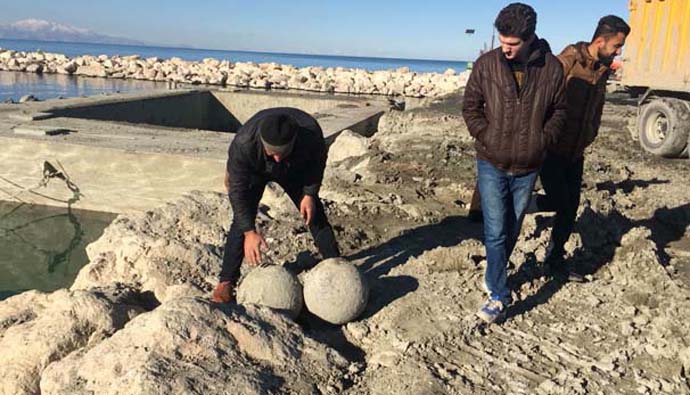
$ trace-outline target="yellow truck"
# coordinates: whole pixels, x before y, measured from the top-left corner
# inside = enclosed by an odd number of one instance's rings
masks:
[[[641,146],[647,151],[655,155],[666,157],[688,157],[690,149],[689,143],[690,127],[690,0],[631,0],[629,4],[631,33],[627,40],[622,61],[622,83],[631,94],[638,99],[637,133]]]

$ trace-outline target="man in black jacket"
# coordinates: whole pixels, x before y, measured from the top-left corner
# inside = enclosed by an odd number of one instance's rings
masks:
[[[502,9],[495,21],[501,47],[482,55],[476,62],[465,90],[463,113],[469,132],[476,140],[478,184],[481,196],[487,264],[485,275],[485,284],[490,297],[477,314],[488,323],[502,320],[511,301],[511,295],[507,283],[507,264],[516,242],[536,178],[544,160],[548,147],[557,140],[565,122],[566,112],[562,66],[556,57],[551,54],[548,44],[535,35],[537,15],[529,5],[514,3]]]
[[[236,134],[229,148],[225,180],[233,212],[233,219],[226,241],[220,280],[213,294],[213,301],[226,303],[232,300],[232,292],[239,277],[239,267],[245,256],[251,265],[261,263],[262,248],[267,248],[266,242],[254,226],[260,200],[267,182],[275,182],[282,187],[299,210],[314,239],[316,246],[323,258],[332,258],[340,255],[333,231],[328,221],[322,204],[318,196],[326,163],[327,151],[321,128],[312,116],[296,108],[273,108],[258,112],[242,126]]]

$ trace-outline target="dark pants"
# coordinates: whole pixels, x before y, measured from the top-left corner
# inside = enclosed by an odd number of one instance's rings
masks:
[[[551,256],[555,258],[564,258],[564,246],[573,231],[579,205],[582,185],[584,157],[574,161],[565,159],[549,154],[544,163],[540,175],[541,183],[547,195],[538,195],[537,206],[540,211],[556,211],[551,239],[553,246]]]
[[[315,209],[310,222],[309,229],[318,250],[324,259],[341,256],[332,228],[327,219],[321,200],[316,196],[315,201]],[[220,281],[230,281],[234,284],[238,281],[240,273],[239,269],[244,257],[244,233],[238,227],[237,223],[234,218],[226,239]],[[303,197],[302,184],[291,180],[271,180],[277,182],[285,191],[298,209]],[[251,206],[254,210],[252,214],[256,218],[258,207],[266,185],[269,180],[252,180],[250,193],[252,197]]]

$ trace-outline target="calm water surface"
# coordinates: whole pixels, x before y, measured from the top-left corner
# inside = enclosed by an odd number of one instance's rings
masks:
[[[87,245],[99,238],[105,229],[115,218],[114,214],[31,205],[0,201],[0,274],[0,300],[27,290],[33,289],[48,291],[69,287],[73,282],[78,272],[88,261],[85,249]]]

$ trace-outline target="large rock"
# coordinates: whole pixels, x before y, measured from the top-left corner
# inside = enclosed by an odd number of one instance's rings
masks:
[[[256,304],[268,307],[284,312],[294,319],[299,315],[303,306],[303,302],[302,287],[296,277],[282,266],[274,265],[258,267],[251,271],[244,279],[238,287],[237,298],[238,302],[242,304]]]
[[[42,64],[34,63],[36,64],[31,64],[27,66],[25,71],[27,72],[36,73],[42,73],[44,69],[44,67]]]
[[[304,277],[304,300],[309,311],[318,317],[328,322],[340,325],[356,319],[366,308],[369,294],[369,288],[366,280],[354,265],[341,258],[323,260]]]
[[[57,68],[58,72],[58,73],[65,74],[72,74],[77,71],[78,67],[77,63],[73,60],[72,60]]]
[[[93,77],[107,77],[107,72],[104,66],[100,64],[93,64],[89,65],[79,66],[76,70],[75,74],[78,75]]]
[[[326,391],[325,386],[331,384],[344,374],[348,362],[333,350],[303,335],[300,327],[282,315],[261,307],[232,305],[218,306],[204,299],[180,298],[166,303],[149,313],[140,315],[113,336],[88,350],[81,350],[58,362],[51,364],[41,377],[41,394],[84,394],[88,393],[109,394],[226,394],[317,393]]]
[[[221,247],[224,243],[226,229],[229,221],[228,214],[231,210],[227,197],[221,194],[192,192],[176,202],[148,212],[119,216],[104,232],[103,236],[86,248],[90,262],[79,273],[71,289],[82,289],[97,285],[107,285],[119,281],[154,293],[157,299],[162,301],[168,299],[167,290],[173,285],[188,284],[189,297],[204,295],[215,286],[222,261]]]
[[[221,268],[226,232],[232,218],[230,205],[226,195],[213,192],[192,192],[178,200],[145,213],[133,213],[120,215],[105,230],[101,237],[86,248],[90,263],[81,269],[71,289],[84,289],[94,286],[103,286],[117,282],[127,284],[145,291],[151,291],[160,302],[180,294],[183,288],[189,297],[208,295],[218,282],[218,275]],[[285,261],[291,259],[305,248],[306,242],[312,245],[311,236],[306,233],[288,236],[296,227],[300,227],[304,223],[293,203],[280,187],[270,183],[264,194],[256,221],[273,252]]]
[[[349,130],[343,130],[337,137],[334,142],[330,145],[328,153],[328,164],[339,162],[348,158],[361,156],[366,154],[369,149],[369,144],[368,139]]]
[[[112,287],[105,289],[94,289],[87,291],[71,291],[62,290],[47,294],[35,291],[30,291],[10,298],[0,303],[0,376],[0,394],[39,394],[39,381],[44,370],[49,364],[60,360],[77,349],[88,349],[120,329],[133,317],[144,311],[139,295],[129,288]]]

